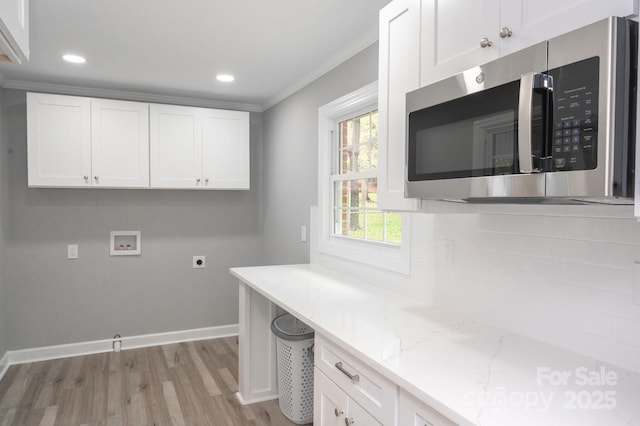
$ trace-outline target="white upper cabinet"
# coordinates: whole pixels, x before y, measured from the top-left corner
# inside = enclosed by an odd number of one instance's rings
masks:
[[[250,167],[250,121],[248,112],[187,107],[36,93],[27,93],[28,157],[28,186],[33,187],[69,187],[212,189],[239,190],[249,189]]]
[[[0,0],[0,60],[8,61],[16,63],[20,63],[29,59],[29,0]]]
[[[421,56],[421,87],[472,67],[491,61],[499,56],[499,37],[496,32],[500,25],[500,0],[422,0]]]
[[[421,61],[421,87],[489,61],[610,16],[629,16],[637,13],[637,0],[458,0],[422,0]]]
[[[133,102],[98,99],[91,99],[91,130],[92,138],[91,151],[92,177],[94,186],[143,188],[149,187],[149,108],[148,104]]]
[[[28,185],[32,187],[113,187],[148,188],[148,108],[146,104],[37,93],[27,93],[28,155]]]
[[[249,112],[222,110],[207,109],[203,111],[202,124],[202,160],[204,186],[219,189],[249,189],[250,183],[250,134]]]
[[[150,132],[151,188],[211,189],[249,189],[250,160],[249,155],[249,112],[151,104],[150,113]]]
[[[28,185],[38,187],[50,186],[57,187],[85,187],[91,185],[91,106],[89,98],[54,95],[35,93],[27,93],[28,168]]]
[[[405,126],[406,124],[405,93],[420,87],[420,32],[421,0],[395,0],[380,11],[379,64],[379,94],[378,98],[379,118],[378,145],[378,166],[379,170],[378,185],[378,206],[385,210],[418,210],[420,200],[404,199]]]
[[[505,55],[545,40],[584,26],[610,16],[618,16],[623,17],[637,14],[637,0],[524,0],[512,1],[502,0],[501,5],[501,28],[506,27],[511,30],[512,35],[501,40],[500,49],[500,56]],[[493,29],[495,34],[500,31]]]
[[[150,154],[151,188],[199,188],[202,181],[202,120],[199,108],[168,105],[150,104]]]

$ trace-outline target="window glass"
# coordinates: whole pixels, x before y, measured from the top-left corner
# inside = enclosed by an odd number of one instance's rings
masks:
[[[333,235],[387,243],[398,245],[401,241],[401,214],[397,213],[379,211],[377,204],[377,180],[378,148],[377,144],[378,126],[378,112],[375,110],[338,122],[338,136],[337,174],[331,176],[333,183]]]

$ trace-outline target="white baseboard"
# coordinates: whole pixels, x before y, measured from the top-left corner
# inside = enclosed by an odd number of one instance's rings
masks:
[[[240,392],[236,392],[235,396],[241,405],[247,405],[273,400],[279,398],[279,394],[277,391],[274,393],[265,393],[263,396],[254,398],[248,400],[244,399]]]
[[[113,339],[100,340],[18,350],[7,352],[0,362],[0,378],[4,374],[3,367],[6,363],[5,370],[10,365],[41,361],[113,351]],[[119,339],[122,343],[121,349],[125,350],[167,344],[225,337],[233,336],[238,334],[238,324],[169,332],[134,336],[124,336]]]
[[[7,352],[6,351],[0,360],[0,381],[8,369],[10,364],[9,363],[9,353]]]

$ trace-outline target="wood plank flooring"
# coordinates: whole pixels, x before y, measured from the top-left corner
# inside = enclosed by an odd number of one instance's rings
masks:
[[[52,426],[112,426],[120,425],[143,426],[147,425],[206,426],[293,426],[280,411],[276,400],[242,407],[236,400],[238,367],[238,337],[175,344],[47,361],[11,366],[0,382],[0,426],[19,425]]]

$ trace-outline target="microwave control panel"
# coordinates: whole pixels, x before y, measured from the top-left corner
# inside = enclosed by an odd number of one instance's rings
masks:
[[[598,101],[599,57],[594,57],[548,71],[553,79],[553,98],[552,102],[553,120],[553,128],[551,138],[551,166],[553,171],[589,170],[597,168],[597,145]]]

